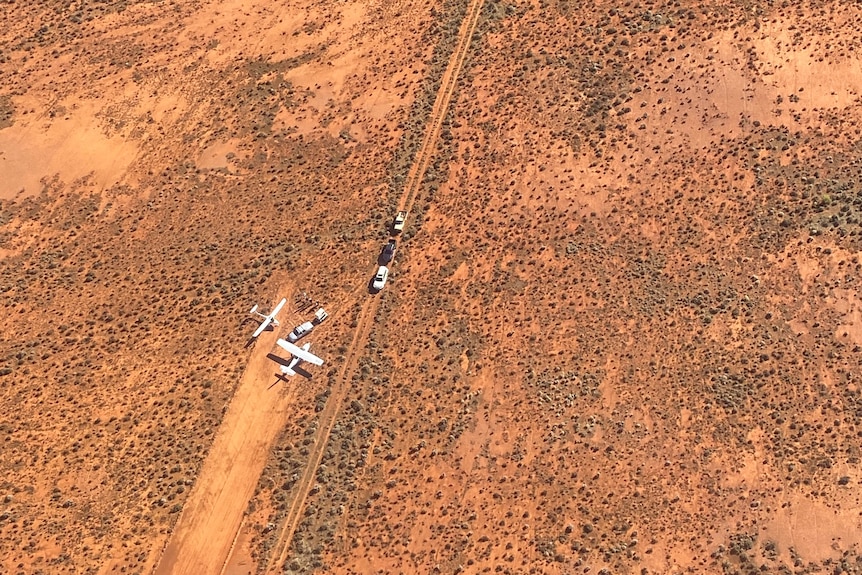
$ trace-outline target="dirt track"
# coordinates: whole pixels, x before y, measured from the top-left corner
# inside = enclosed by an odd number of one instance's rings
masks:
[[[302,517],[302,511],[309,491],[312,486],[332,428],[339,414],[344,396],[372,327],[379,304],[379,298],[370,298],[364,304],[360,312],[355,335],[349,349],[346,362],[324,410],[321,414],[318,433],[306,468],[299,481],[285,521],[281,528],[278,540],[266,567],[266,573],[275,573],[288,557],[294,533]],[[447,112],[470,44],[470,40],[476,27],[484,0],[471,0],[465,18],[459,30],[458,41],[441,81],[421,147],[409,172],[398,208],[407,211],[411,209],[424,174],[433,155],[442,124]]]
[[[357,328],[337,384],[334,388],[323,412],[321,412],[319,430],[309,455],[308,463],[295,491],[296,496],[290,503],[285,521],[281,528],[278,541],[267,565],[266,572],[274,572],[284,562],[289,552],[293,535],[302,515],[305,501],[315,476],[333,425],[338,415],[349,379],[356,367],[363,345],[372,327],[379,301],[375,298],[367,300],[359,315]]]
[[[441,84],[432,109],[427,128],[421,147],[406,179],[404,191],[399,204],[399,209],[408,211],[412,208],[416,195],[433,154],[439,137],[441,128],[457,84],[459,75],[468,51],[473,34],[476,28],[484,0],[472,0],[467,7],[467,12],[459,32],[456,46],[452,54],[448,65],[441,79]]]
[[[274,438],[283,426],[283,418],[290,395],[275,393],[260,383],[269,376],[271,365],[265,354],[274,344],[275,334],[263,334],[260,339],[200,476],[158,564],[155,574],[218,573],[224,569],[242,522],[242,517],[259,477]],[[373,324],[380,300],[371,297],[364,304],[359,314],[358,325],[336,385],[320,418],[319,430],[308,459],[308,464],[298,483],[285,520],[267,566],[267,572],[274,572],[286,560],[295,530],[302,516],[305,501],[328,440],[330,431],[338,415],[343,397]],[[400,209],[410,210],[425,171],[430,161],[481,10],[482,0],[474,0],[468,7],[467,15],[459,31],[458,41],[441,81],[421,148],[410,171],[399,205]]]

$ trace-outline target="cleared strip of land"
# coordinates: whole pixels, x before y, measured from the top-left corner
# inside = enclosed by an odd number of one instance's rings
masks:
[[[266,382],[273,380],[274,364],[265,356],[273,348],[278,331],[261,334],[249,362],[188,500],[185,505],[155,571],[155,575],[199,575],[219,573],[227,558],[247,506],[267,459],[273,442],[284,425],[284,420],[292,399],[292,393],[284,391],[285,387],[271,388]]]

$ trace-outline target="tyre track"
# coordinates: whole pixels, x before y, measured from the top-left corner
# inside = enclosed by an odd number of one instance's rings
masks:
[[[465,17],[459,32],[457,44],[441,79],[441,83],[430,116],[426,133],[415,161],[409,172],[405,182],[405,187],[398,209],[409,211],[415,202],[417,193],[434,152],[450,102],[452,97],[476,27],[484,0],[470,0]]]
[[[373,325],[380,303],[378,297],[366,300],[359,313],[356,331],[350,344],[344,364],[325,407],[320,415],[320,423],[312,450],[308,457],[308,464],[299,480],[278,538],[266,566],[267,574],[279,572],[287,559],[295,533],[301,519],[303,510],[329,439],[329,435],[341,410],[341,406]],[[407,176],[398,209],[410,211],[415,201],[423,177],[434,154],[443,124],[473,37],[485,0],[470,0],[464,19],[458,32],[458,40],[441,79],[422,144]]]
[[[349,347],[345,361],[331,395],[319,417],[320,422],[312,449],[309,454],[307,466],[300,478],[277,541],[266,567],[266,573],[275,572],[286,561],[294,533],[300,521],[306,500],[327,445],[330,433],[339,413],[351,376],[355,372],[358,361],[373,324],[373,320],[379,306],[379,299],[375,298],[367,301],[360,311],[356,331]]]
[[[320,422],[306,468],[298,482],[280,533],[266,566],[265,573],[272,574],[280,571],[287,559],[295,532],[300,522],[307,498],[329,439],[330,433],[339,414],[343,400],[373,325],[373,321],[379,307],[379,298],[367,299],[359,312],[357,328],[348,350],[344,366],[333,387],[332,394],[320,416]],[[435,151],[444,119],[446,115],[481,12],[484,0],[470,0],[464,19],[459,30],[457,43],[442,77],[440,86],[431,112],[423,141],[407,177],[398,209],[408,211],[412,208],[426,170]]]

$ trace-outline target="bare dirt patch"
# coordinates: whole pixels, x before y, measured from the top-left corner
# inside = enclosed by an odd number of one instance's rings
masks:
[[[0,198],[11,199],[41,193],[44,181],[58,177],[61,181],[69,183],[87,178],[90,186],[98,193],[119,183],[125,178],[127,169],[137,153],[136,144],[117,137],[109,137],[102,132],[91,108],[65,109],[59,118],[54,110],[51,118],[33,118],[29,120],[20,120],[0,131]]]

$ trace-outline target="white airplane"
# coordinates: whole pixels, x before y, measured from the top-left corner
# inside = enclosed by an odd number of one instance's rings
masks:
[[[323,365],[323,359],[316,356],[309,351],[311,344],[310,342],[301,347],[301,348],[283,339],[278,339],[277,344],[293,356],[287,365],[282,364],[281,369],[282,373],[289,376],[297,375],[294,369],[303,361],[319,366]]]
[[[252,339],[257,337],[271,324],[276,327],[279,326],[279,322],[275,318],[278,313],[286,303],[286,298],[283,298],[269,315],[265,315],[257,311],[259,306],[257,304],[253,306],[249,313],[256,315],[262,318],[262,322],[261,323],[253,334]]]

